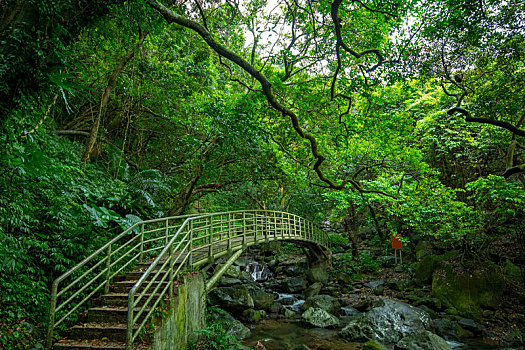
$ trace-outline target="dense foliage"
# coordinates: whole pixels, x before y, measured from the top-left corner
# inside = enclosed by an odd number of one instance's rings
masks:
[[[36,347],[42,338],[51,281],[123,229],[138,220],[190,212],[256,208],[291,211],[342,232],[353,246],[343,259],[357,259],[357,273],[378,268],[367,256],[357,257],[360,231],[368,227],[384,245],[391,233],[400,233],[409,246],[428,236],[475,259],[488,260],[491,244],[503,241],[512,248],[503,256],[524,267],[525,209],[524,121],[525,117],[525,3],[493,0],[483,2],[438,0],[348,1],[178,1],[84,1],[12,0],[0,4],[0,185],[0,346],[9,349]],[[344,238],[337,236],[334,246],[347,246]]]

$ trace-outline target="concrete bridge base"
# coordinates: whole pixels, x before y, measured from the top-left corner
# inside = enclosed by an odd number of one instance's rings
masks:
[[[176,287],[176,296],[171,300],[167,306],[167,316],[163,315],[162,320],[156,329],[149,350],[172,350],[187,349],[187,342],[196,342],[198,339],[198,331],[206,327],[206,291],[205,280],[203,274],[199,272],[194,272],[183,276],[183,283]]]

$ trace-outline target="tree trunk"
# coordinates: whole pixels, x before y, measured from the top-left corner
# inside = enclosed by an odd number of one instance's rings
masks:
[[[129,52],[123,57],[121,59],[117,65],[110,78],[102,96],[98,114],[90,131],[90,135],[82,158],[82,162],[87,162],[89,158],[97,139],[100,124],[105,114],[111,93],[116,83],[117,77],[126,65],[134,56],[136,52],[141,46],[148,33],[141,30],[139,32],[139,39],[136,47]]]
[[[358,243],[357,236],[357,232],[359,225],[356,209],[356,206],[354,202],[349,202],[349,210],[348,215],[343,220],[343,224],[348,238],[351,243],[352,247],[352,256],[355,258],[359,257]]]

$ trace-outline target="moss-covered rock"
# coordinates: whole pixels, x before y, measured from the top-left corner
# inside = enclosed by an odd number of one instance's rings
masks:
[[[448,265],[435,271],[432,283],[432,295],[441,300],[446,306],[452,306],[457,309],[460,314],[469,317],[480,318],[482,314],[482,308],[489,308],[493,309],[497,308],[500,303],[504,287],[504,277],[494,269],[481,271],[453,271],[452,266]]]
[[[505,264],[504,273],[506,279],[512,284],[516,286],[520,286],[523,287],[524,285],[524,281],[522,273],[520,268],[518,267],[509,260],[507,259]]]
[[[426,255],[418,264],[414,276],[415,280],[421,284],[428,283],[432,281],[432,277],[435,269],[440,259],[432,255]]]
[[[404,338],[396,344],[396,349],[403,350],[452,350],[449,344],[442,338],[426,330],[425,332],[417,334],[410,335]]]
[[[421,241],[416,245],[415,249],[415,253],[417,260],[420,260],[429,255],[432,253],[433,247],[432,243],[428,241]]]
[[[264,310],[260,310],[248,309],[242,312],[242,318],[248,322],[254,323],[257,322],[266,316],[266,312]]]
[[[362,350],[388,350],[388,348],[384,345],[378,342],[373,340],[370,340],[363,344]]]
[[[336,327],[340,324],[338,318],[324,310],[320,308],[314,307],[309,307],[301,316],[302,321],[315,327],[325,328],[328,327]]]

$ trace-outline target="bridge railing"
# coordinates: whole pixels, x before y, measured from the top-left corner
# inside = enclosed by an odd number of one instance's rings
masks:
[[[46,337],[46,349],[52,346],[53,332],[55,328],[69,320],[74,319],[80,307],[84,306],[101,292],[108,293],[111,281],[117,275],[130,270],[135,266],[137,262],[142,262],[146,258],[155,257],[173,237],[185,219],[194,215],[179,216],[138,222],[133,225],[111,240],[55,280],[52,285],[49,311],[48,326]]]
[[[275,211],[251,210],[249,211],[236,211],[203,215],[187,218],[129,292],[128,299],[128,311],[126,345],[126,349],[131,350],[133,344],[146,325],[151,319],[160,303],[168,297],[173,297],[174,287],[178,273],[183,270],[190,271],[196,266],[206,263],[222,256],[258,243],[279,240],[306,241],[328,248],[329,242],[327,234],[312,223],[296,215],[288,213]]]

